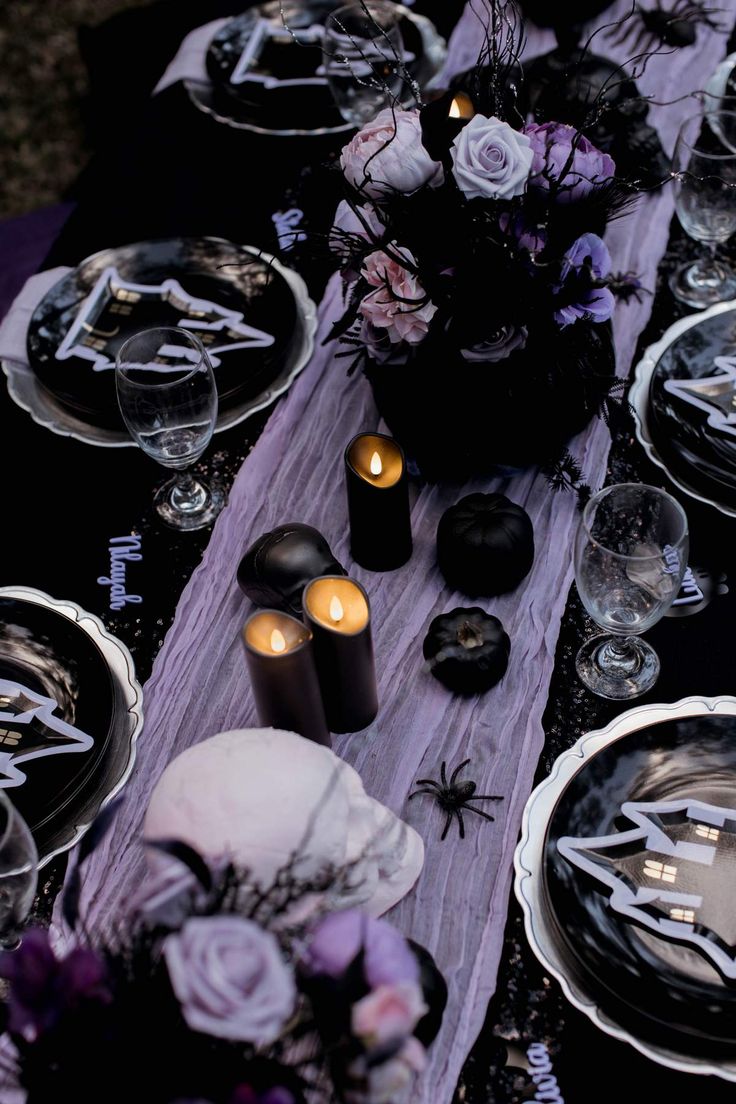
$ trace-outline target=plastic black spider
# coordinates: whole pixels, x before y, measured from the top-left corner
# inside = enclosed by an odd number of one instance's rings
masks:
[[[724,28],[711,17],[724,9],[704,7],[703,0],[677,0],[669,10],[662,7],[661,0],[657,0],[656,6],[650,9],[644,9],[635,4],[635,15],[622,21],[620,33],[616,34],[617,27],[606,36],[614,46],[627,42],[632,50],[650,52],[657,44],[678,49],[695,44],[698,25],[704,25],[720,32]]]
[[[461,809],[472,812],[491,822],[495,819],[492,815],[474,807],[469,802],[484,800],[503,800],[503,796],[476,794],[476,783],[471,780],[456,782],[457,776],[471,760],[467,758],[455,768],[448,783],[446,771],[446,761],[441,762],[440,783],[429,779],[418,779],[416,784],[425,788],[419,789],[410,794],[408,800],[421,795],[431,796],[437,801],[441,809],[448,814],[441,838],[444,842],[453,818],[457,816],[460,838],[465,839],[464,823]]]

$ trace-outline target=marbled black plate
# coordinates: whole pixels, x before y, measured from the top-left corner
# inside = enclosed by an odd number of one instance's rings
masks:
[[[736,888],[736,699],[691,699],[673,705],[641,707],[621,715],[605,730],[587,735],[558,759],[548,779],[537,788],[526,806],[521,842],[516,855],[516,890],[525,912],[527,933],[533,950],[562,983],[568,997],[606,1031],[629,1042],[653,1059],[675,1068],[736,1079],[736,923],[733,905]]]
[[[107,633],[100,621],[70,602],[59,602],[29,588],[0,588],[0,785],[17,807],[32,830],[42,863],[77,840],[107,799],[121,787],[132,768],[136,739],[142,723],[141,694],[127,649]]]
[[[293,369],[295,358],[303,362],[304,304],[280,264],[254,250],[210,237],[141,242],[95,253],[62,278],[46,295],[31,317],[27,341],[29,363],[40,385],[74,417],[105,430],[125,433],[116,398],[114,364],[117,351],[130,334],[152,326],[186,324],[198,334],[210,352],[218,388],[221,415],[272,394],[273,384]]]
[[[207,52],[206,63],[211,86],[207,88],[189,81],[188,90],[196,106],[230,125],[263,133],[285,136],[347,132],[354,128],[342,119],[334,104],[327,82],[319,71],[322,62],[321,47],[310,34],[310,28],[323,25],[329,13],[342,5],[342,0],[305,0],[287,20],[293,36],[284,30],[280,0],[271,0],[234,17],[214,35]],[[400,27],[405,49],[410,57],[406,68],[422,89],[426,89],[439,72],[446,55],[445,43],[430,21],[398,5],[402,16]],[[252,62],[244,67],[242,60],[255,35],[260,37]],[[260,42],[263,25],[270,29],[270,35]]]

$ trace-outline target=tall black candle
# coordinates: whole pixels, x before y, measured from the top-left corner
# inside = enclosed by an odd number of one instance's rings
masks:
[[[345,454],[346,481],[351,537],[351,553],[354,560],[363,567],[375,571],[388,571],[402,566],[412,555],[412,544],[408,484],[404,454],[398,443],[386,435],[375,433],[364,433],[356,436],[348,445]]]
[[[305,622],[312,631],[317,669],[328,726],[335,733],[355,732],[367,727],[375,718],[378,711],[377,690],[368,598],[363,588],[355,581],[339,576],[322,576],[310,582],[303,592],[303,611]]]
[[[331,746],[316,668],[312,634],[309,627],[290,615],[274,610],[262,610],[253,614],[243,627],[243,641],[260,725],[296,732],[318,743]]]

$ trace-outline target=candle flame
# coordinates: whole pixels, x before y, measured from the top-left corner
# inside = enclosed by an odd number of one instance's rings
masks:
[[[286,649],[286,641],[284,635],[280,630],[275,628],[272,631],[270,639],[271,650],[276,653],[283,653]]]
[[[449,118],[462,118],[461,112],[460,105],[457,99],[458,98],[454,98],[451,104],[449,112]]]
[[[374,451],[371,458],[369,468],[370,466],[370,471],[373,476],[378,476],[382,474],[383,468],[381,458],[378,452]]]
[[[344,613],[343,605],[337,595],[333,595],[330,602],[329,611],[330,617],[334,622],[338,623],[343,619]]]

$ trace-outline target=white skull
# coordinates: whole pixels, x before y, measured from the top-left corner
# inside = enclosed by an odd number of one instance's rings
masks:
[[[350,864],[349,876],[337,886],[331,907],[361,906],[373,916],[381,915],[407,894],[419,876],[425,858],[421,837],[387,808],[367,795],[357,772],[327,748],[289,732],[272,729],[247,729],[219,734],[184,751],[167,766],[153,792],[144,824],[144,836],[150,840],[181,839],[209,858],[230,857],[264,887],[270,885],[277,870],[296,852],[304,857],[297,872],[306,878],[329,866],[344,868]]]

